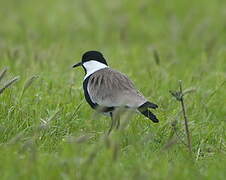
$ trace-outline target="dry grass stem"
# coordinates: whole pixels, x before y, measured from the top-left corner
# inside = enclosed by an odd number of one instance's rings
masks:
[[[0,73],[0,82],[2,80],[6,73],[8,69],[9,68],[4,68]]]
[[[19,80],[19,76],[15,77],[7,82],[1,89],[0,87],[0,94],[3,93],[4,90],[9,87],[17,81]]]

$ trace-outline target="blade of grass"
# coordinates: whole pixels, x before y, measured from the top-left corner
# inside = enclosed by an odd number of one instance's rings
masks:
[[[2,80],[6,73],[8,69],[9,68],[4,68],[0,73],[0,82]]]
[[[9,87],[17,81],[19,80],[19,76],[15,77],[7,82],[1,89],[0,87],[0,94],[3,93],[4,90]]]
[[[25,92],[31,85],[34,81],[34,80],[38,78],[39,77],[35,75],[31,77],[25,82],[25,83],[21,92],[21,94],[19,100],[21,100]]]

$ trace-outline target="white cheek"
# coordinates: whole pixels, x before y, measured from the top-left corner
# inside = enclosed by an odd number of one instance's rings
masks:
[[[95,72],[101,69],[108,67],[108,66],[102,63],[98,62],[94,60],[93,60],[83,63],[83,65],[85,68],[87,72],[85,77],[83,78],[85,79],[90,75]]]

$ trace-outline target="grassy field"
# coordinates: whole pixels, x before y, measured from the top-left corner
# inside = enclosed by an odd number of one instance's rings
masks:
[[[0,82],[0,89],[9,80],[16,76],[20,76],[19,80],[0,95],[0,179],[136,179],[226,179],[226,41],[226,0],[195,0],[185,1],[151,0],[135,1],[127,0],[101,1],[43,0],[36,1],[28,0],[1,0],[0,7],[0,71],[8,67],[7,73]],[[79,61],[82,54],[88,50],[98,50],[104,53],[111,67],[127,74],[146,97],[159,105],[159,109],[155,111],[160,120],[160,124],[154,124],[140,115],[136,114],[123,120],[129,120],[128,124],[120,131],[115,132],[108,138],[104,138],[111,122],[109,118],[95,113],[84,100],[82,85],[84,73],[82,69],[72,69],[71,65]],[[170,95],[169,90],[178,90],[178,80],[183,80],[183,89],[194,88],[195,92],[188,94],[185,98],[185,102],[192,139],[192,159],[182,142],[186,142],[180,104]]]

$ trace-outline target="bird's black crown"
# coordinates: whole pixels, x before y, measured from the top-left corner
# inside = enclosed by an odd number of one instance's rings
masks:
[[[104,55],[98,51],[88,51],[84,53],[82,57],[82,63],[92,60],[94,60],[102,63],[107,65],[106,59],[102,56]]]

